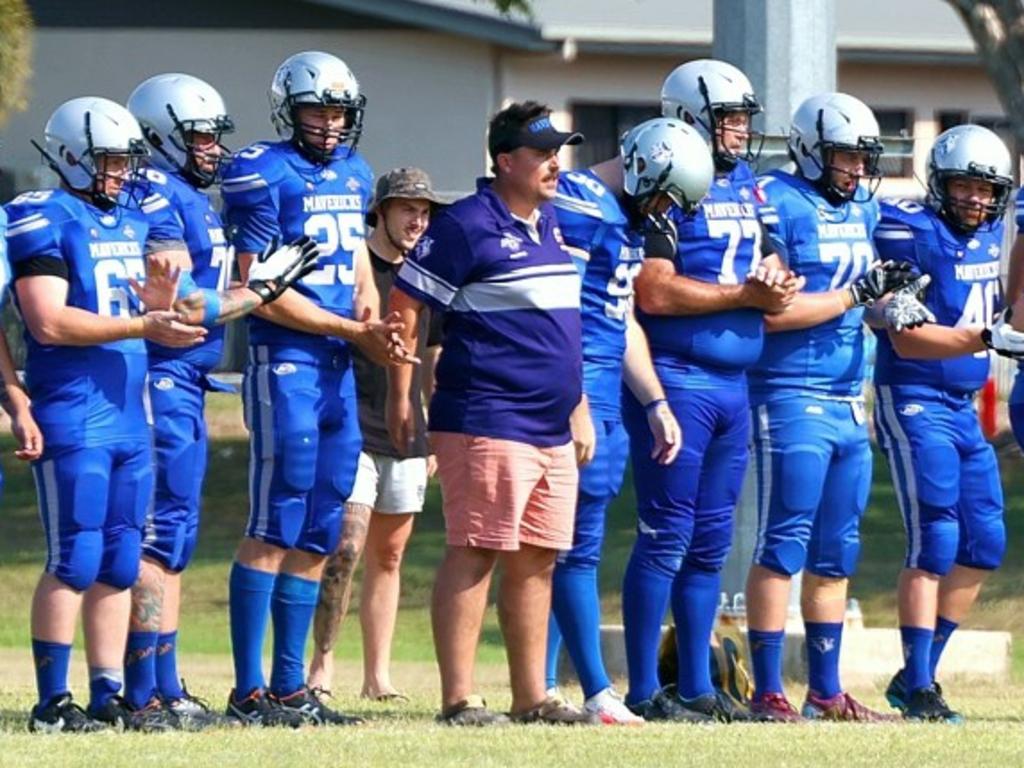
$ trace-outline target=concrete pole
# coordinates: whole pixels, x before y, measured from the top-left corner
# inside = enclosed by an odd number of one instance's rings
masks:
[[[714,0],[712,56],[736,65],[748,75],[765,110],[754,125],[774,137],[787,136],[792,113],[804,99],[818,93],[836,90],[835,0]],[[748,471],[741,501],[738,509],[732,550],[723,574],[723,589],[730,597],[743,593],[756,542],[757,512],[752,465]],[[791,615],[799,613],[799,579],[794,579],[790,607]],[[760,170],[782,164],[784,156],[767,156]],[[766,147],[779,146],[777,137],[775,142],[766,142]]]

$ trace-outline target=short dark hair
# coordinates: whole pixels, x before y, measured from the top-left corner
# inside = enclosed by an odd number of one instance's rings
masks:
[[[496,156],[501,148],[495,144],[495,139],[510,132],[518,132],[538,117],[550,115],[552,110],[547,105],[531,100],[521,102],[514,102],[492,116],[488,128],[488,149],[492,162],[492,172],[497,173]]]

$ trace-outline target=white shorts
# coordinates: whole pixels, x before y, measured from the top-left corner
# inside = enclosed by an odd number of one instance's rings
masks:
[[[371,453],[361,452],[352,492],[346,503],[365,505],[382,514],[403,514],[420,512],[423,508],[427,481],[427,463],[424,457],[401,459]]]

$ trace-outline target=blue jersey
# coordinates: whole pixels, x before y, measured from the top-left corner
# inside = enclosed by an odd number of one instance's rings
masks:
[[[620,416],[622,363],[626,347],[626,318],[631,309],[633,281],[641,266],[643,255],[643,238],[641,233],[630,226],[628,216],[612,191],[592,171],[573,171],[560,175],[557,195],[553,201],[564,243],[571,254],[582,277],[581,309],[582,318],[584,390],[588,397],[591,414],[598,419],[617,420]]]
[[[6,238],[14,277],[39,274],[60,275],[68,280],[67,305],[103,316],[127,318],[138,313],[138,304],[127,279],[144,280],[146,243],[151,240],[164,241],[180,239],[180,230],[173,215],[157,220],[156,211],[170,212],[169,203],[155,200],[153,224],[137,212],[118,208],[106,213],[62,189],[23,193],[5,206],[10,222]],[[40,344],[26,328],[27,357],[26,376],[35,418],[44,432],[48,452],[63,447],[94,447],[149,435],[143,407],[143,389],[147,366],[146,348],[143,339],[126,339],[87,347]]]
[[[805,292],[818,293],[842,289],[864,274],[876,257],[872,240],[879,218],[877,201],[846,202],[835,205],[828,201],[812,183],[787,172],[774,171],[761,178],[760,183],[768,202],[778,213],[767,228],[787,260],[788,269],[806,278]],[[810,328],[767,334],[761,358],[748,373],[752,400],[756,401],[772,392],[793,388],[816,396],[833,397],[860,397],[864,375],[863,308],[856,308]]]
[[[678,274],[710,284],[733,285],[741,283],[760,261],[762,231],[760,194],[749,166],[740,161],[729,174],[717,176],[698,211],[688,216],[674,206],[671,213],[679,235],[674,265]],[[638,311],[637,315],[648,336],[652,354],[661,367],[676,367],[685,372],[690,386],[699,385],[701,379],[713,384],[722,374],[734,378],[758,359],[763,343],[763,313],[754,309],[736,309],[692,316],[654,316]]]
[[[582,348],[579,274],[563,245],[553,206],[541,205],[535,222],[529,223],[515,217],[485,179],[476,194],[457,202],[435,217],[399,271],[394,286],[445,314],[443,350],[436,371],[436,386],[430,409],[429,429],[511,440],[545,448],[564,444],[570,439],[569,416],[580,400],[582,389]]]
[[[8,218],[5,210],[0,207],[0,308],[6,303],[7,295],[7,290],[10,284],[11,274],[5,233],[6,233]]]
[[[1002,221],[972,233],[966,233],[949,226],[943,218],[932,209],[910,201],[884,202],[881,207],[882,220],[874,236],[880,258],[911,262],[921,273],[931,276],[931,282],[925,292],[924,303],[935,314],[937,324],[951,327],[986,326],[993,321],[1000,295],[1000,259],[1004,228]],[[903,359],[896,354],[885,330],[876,330],[878,345],[875,382],[880,385],[924,385],[959,394],[974,392],[983,385],[989,374],[989,353],[985,351],[942,360]]]
[[[255,144],[238,152],[227,166],[221,189],[225,205],[225,216],[236,252],[261,252],[271,242],[287,243],[307,234],[320,244],[319,268],[292,287],[320,308],[344,317],[352,317],[355,274],[355,253],[365,240],[364,218],[372,192],[372,173],[361,156],[347,148],[339,148],[330,162],[324,165],[311,162],[290,142]],[[285,349],[293,352],[300,361],[304,361],[303,349],[315,355],[333,350],[348,354],[344,340],[295,331],[250,315],[250,343],[275,347],[274,353],[278,360]]]
[[[182,225],[184,242],[192,261],[191,277],[200,288],[221,291],[228,290],[231,274],[232,251],[227,242],[220,215],[215,211],[207,194],[195,187],[178,174],[147,168],[144,172],[148,191],[168,200]],[[150,359],[155,360],[172,358],[185,360],[208,371],[219,363],[223,349],[224,325],[219,325],[209,329],[205,342],[188,348],[171,348],[152,343],[147,343]],[[149,219],[153,214],[148,211],[149,197],[143,201],[142,209]]]

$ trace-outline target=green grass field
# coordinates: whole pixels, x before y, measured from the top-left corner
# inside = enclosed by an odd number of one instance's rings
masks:
[[[28,646],[28,602],[42,562],[42,536],[36,513],[34,489],[27,468],[5,459],[6,478],[0,541],[0,765],[279,765],[299,760],[367,765],[423,764],[520,765],[725,765],[737,759],[758,759],[762,765],[884,765],[907,761],[917,765],[1024,765],[1024,652],[1015,647],[1013,683],[995,688],[967,682],[956,685],[952,700],[970,718],[966,727],[920,726],[657,726],[577,732],[531,727],[480,733],[453,732],[432,724],[438,689],[426,607],[436,565],[444,546],[438,491],[432,486],[405,559],[402,603],[395,646],[395,682],[413,697],[408,706],[379,705],[358,701],[360,645],[357,623],[351,616],[337,650],[339,664],[334,686],[342,706],[368,717],[369,726],[355,730],[178,734],[152,737],[106,734],[79,738],[39,739],[24,732],[26,712],[33,702],[32,666]],[[226,602],[228,565],[246,517],[247,449],[235,399],[220,395],[211,400],[210,420],[218,435],[212,449],[200,543],[195,562],[185,574],[181,669],[191,688],[220,706],[231,684]],[[869,626],[894,625],[894,582],[902,555],[903,535],[884,461],[878,460],[871,505],[864,523],[864,556],[851,593],[860,600]],[[1024,536],[1019,524],[1024,498],[1017,454],[1003,460],[1011,551],[1004,568],[993,576],[969,626],[1024,632],[1024,560],[1020,557]],[[619,622],[618,590],[633,536],[633,496],[628,489],[610,511],[602,583],[606,620]],[[478,659],[481,690],[497,708],[508,704],[500,634],[492,611],[487,620]],[[73,670],[74,687],[85,697],[84,665],[78,645]],[[881,707],[881,682],[854,692]],[[10,442],[0,441],[6,455]]]

